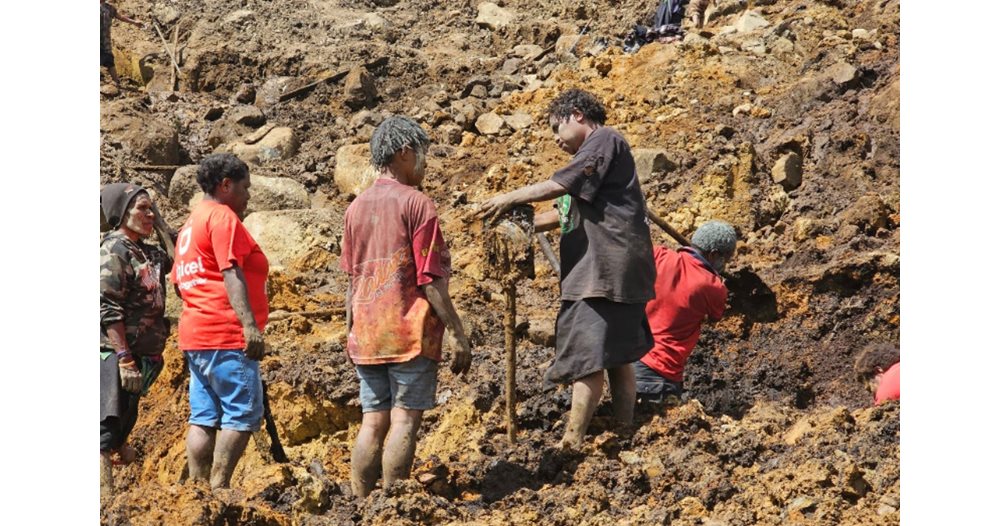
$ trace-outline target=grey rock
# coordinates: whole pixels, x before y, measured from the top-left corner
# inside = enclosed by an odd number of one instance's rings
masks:
[[[238,124],[255,128],[264,125],[266,118],[263,112],[257,107],[250,105],[241,105],[229,109],[226,113],[226,120]]]
[[[789,152],[779,158],[772,168],[771,173],[773,182],[781,185],[786,191],[790,191],[800,186],[802,181],[802,159],[796,152]]]
[[[522,112],[517,112],[511,115],[503,116],[504,122],[514,130],[519,130],[527,128],[531,126],[533,122],[533,120],[530,114]]]
[[[478,12],[476,20],[477,25],[487,28],[491,30],[496,30],[507,26],[513,21],[514,17],[513,13],[500,7],[496,4],[491,2],[485,2],[478,5]]]
[[[735,22],[735,28],[738,33],[747,33],[768,26],[769,22],[759,13],[755,11],[747,11]]]
[[[492,111],[481,115],[476,119],[475,126],[480,133],[484,135],[495,135],[499,134],[505,125],[504,119]]]
[[[371,164],[369,144],[355,144],[353,145],[346,145],[339,148],[336,155],[336,165],[334,175],[334,182],[343,194],[350,195],[358,195],[372,184],[378,176]]]
[[[662,149],[641,148],[637,148],[632,151],[637,173],[641,184],[645,185],[652,179],[654,175],[658,177],[677,168],[677,164],[670,160],[666,151]]]

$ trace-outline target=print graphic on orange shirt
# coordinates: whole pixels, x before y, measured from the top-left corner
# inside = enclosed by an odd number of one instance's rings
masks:
[[[352,300],[355,305],[362,305],[371,303],[384,293],[392,282],[402,282],[402,274],[411,261],[410,248],[404,246],[395,251],[389,258],[376,259],[360,263],[354,268],[356,290],[352,292]]]

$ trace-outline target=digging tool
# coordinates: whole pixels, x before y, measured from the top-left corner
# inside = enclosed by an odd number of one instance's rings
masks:
[[[284,450],[279,438],[276,425],[272,413],[269,401],[267,385],[262,379],[263,402],[264,412],[265,428],[270,440],[269,450],[273,459],[279,463],[287,463],[289,460]]]
[[[691,246],[691,242],[680,233],[674,229],[647,206],[646,209],[646,213],[647,217],[661,228],[677,242],[682,246],[687,247]],[[726,272],[721,272],[718,274],[727,280],[736,280],[735,276]]]
[[[544,233],[535,233],[536,238],[538,241],[541,251],[550,264],[557,277],[560,277],[560,265],[552,247]]]
[[[155,203],[152,203],[152,210],[154,213],[154,228],[157,234],[157,236],[171,262],[175,260],[175,248],[169,226],[167,224],[163,218]]]
[[[172,58],[175,64],[179,61],[179,55],[177,51],[179,31],[180,24],[178,23],[174,26],[172,46],[173,54]],[[171,79],[170,83],[171,91],[175,91],[178,78],[176,69],[171,69]]]
[[[690,241],[677,231],[670,226],[666,221],[661,218],[646,205],[646,216],[656,224],[681,245],[686,247],[691,245]]]
[[[513,443],[516,439],[517,428],[516,411],[516,282],[524,278],[534,278],[533,248],[531,238],[533,230],[534,210],[530,205],[519,205],[504,214],[498,224],[491,227],[488,221],[484,219],[484,226],[487,230],[485,243],[486,261],[485,269],[488,275],[500,282],[505,296],[505,313],[504,317],[506,362],[506,380],[505,384],[507,429],[508,438]]]
[[[171,52],[167,42],[161,31],[157,22],[153,20],[152,24],[157,33],[160,38],[163,45],[165,51],[170,59],[178,78],[181,76],[181,72],[177,64],[173,53]]]

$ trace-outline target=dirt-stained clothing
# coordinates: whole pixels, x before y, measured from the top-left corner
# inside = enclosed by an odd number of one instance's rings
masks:
[[[617,131],[607,127],[600,127],[589,135],[569,164],[556,172],[551,179],[567,189],[568,195],[559,200],[562,232],[560,244],[561,270],[561,300],[574,301],[590,298],[604,298],[617,303],[644,304],[654,297],[655,270],[649,228],[645,216],[645,204],[629,145]]]
[[[112,20],[116,18],[118,14],[117,10],[113,5],[103,2],[100,6],[100,48],[102,55],[106,53],[110,54],[112,51],[111,30]]]
[[[408,362],[419,355],[436,362],[440,361],[444,324],[433,309],[421,287],[437,278],[450,276],[450,254],[438,222],[438,217],[432,201],[418,190],[388,178],[380,178],[353,201],[346,211],[341,260],[341,268],[350,275],[352,290],[352,327],[348,339],[347,351],[355,365],[372,365]]]
[[[161,354],[169,333],[169,325],[164,315],[165,272],[171,266],[166,253],[158,247],[141,242],[132,241],[120,231],[114,231],[105,235],[101,243],[100,254],[100,312],[101,352],[115,351],[106,334],[108,327],[118,322],[124,322],[127,343],[132,354],[139,356],[157,356]]]

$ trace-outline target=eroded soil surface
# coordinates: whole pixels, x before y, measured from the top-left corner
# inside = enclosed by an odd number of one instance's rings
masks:
[[[184,190],[185,168],[215,150],[263,144],[285,127],[294,138],[252,154],[256,212],[246,219],[272,235],[261,242],[274,267],[268,284],[273,316],[265,333],[271,350],[262,365],[277,426],[290,463],[277,465],[268,455],[266,437],[252,443],[234,475],[233,489],[218,493],[186,480],[184,442],[188,409],[186,370],[174,339],[167,345],[165,370],[142,406],[132,439],[140,461],[116,471],[117,495],[102,504],[103,524],[712,524],[897,524],[899,520],[899,405],[870,406],[870,395],[851,373],[853,358],[866,343],[899,341],[899,1],[718,1],[700,32],[685,21],[683,42],[648,44],[632,55],[623,52],[620,38],[637,22],[649,23],[655,1],[503,1],[507,25],[479,26],[477,2],[436,0],[143,2],[126,0],[119,7],[147,21],[156,16],[170,42],[177,27],[180,75],[172,92],[170,61],[156,32],[116,24],[113,34],[124,91],[101,84],[101,182],[138,181],[155,190],[161,210],[175,229],[183,222],[192,193]],[[505,436],[503,385],[503,298],[499,286],[484,277],[482,231],[471,215],[475,204],[499,192],[545,179],[567,159],[551,138],[543,110],[552,97],[568,87],[585,87],[606,101],[609,120],[653,168],[640,169],[649,206],[686,236],[706,219],[721,218],[738,226],[742,239],[729,270],[730,307],[723,321],[706,327],[688,366],[684,403],[674,408],[641,408],[633,430],[610,431],[607,406],[599,407],[587,449],[576,454],[556,450],[569,400],[567,389],[543,392],[541,378],[553,356],[552,329],[558,306],[558,280],[538,252],[534,279],[519,282],[518,414],[521,431],[515,446]],[[437,408],[425,414],[413,479],[376,492],[360,505],[349,494],[349,451],[360,420],[356,377],[343,349],[345,275],[338,271],[339,222],[363,167],[364,156],[337,155],[344,146],[366,144],[377,123],[389,112],[414,116],[434,139],[424,190],[436,202],[455,262],[451,290],[474,343],[474,369],[462,380],[441,369]],[[281,101],[281,95],[352,67],[353,71]],[[674,246],[654,226],[654,242]]]

